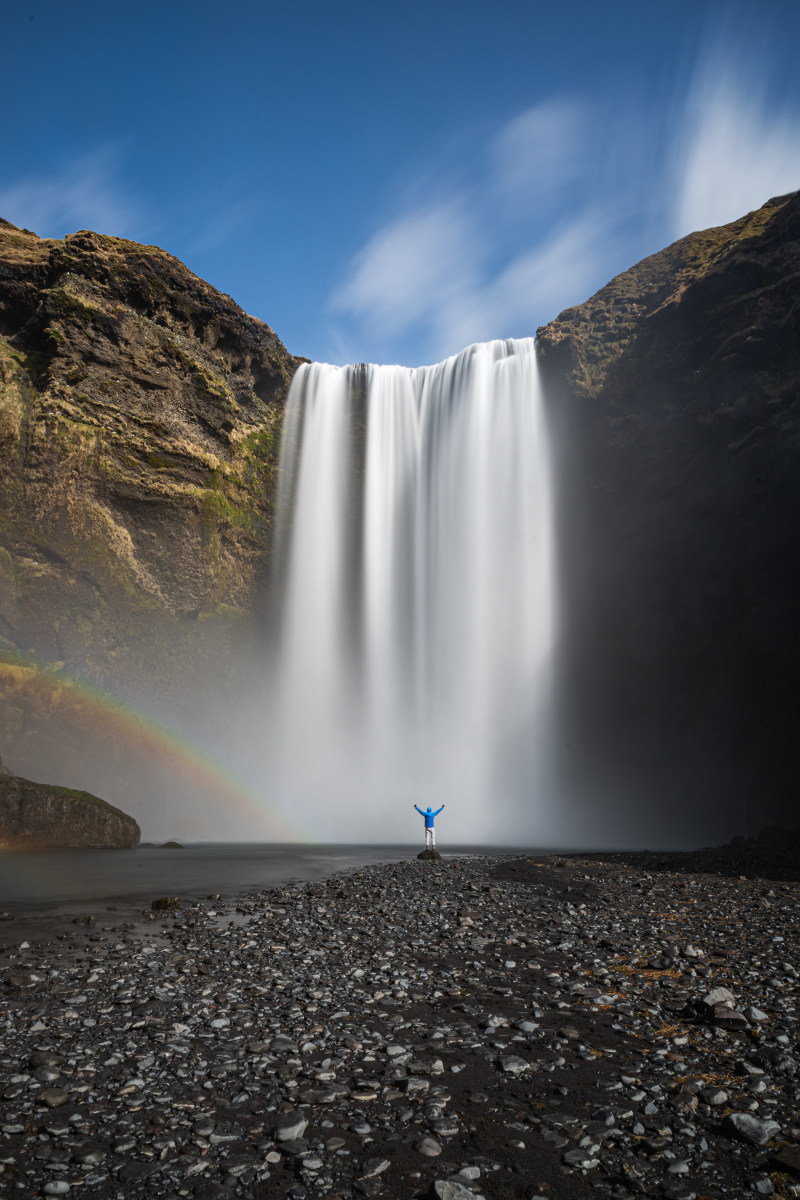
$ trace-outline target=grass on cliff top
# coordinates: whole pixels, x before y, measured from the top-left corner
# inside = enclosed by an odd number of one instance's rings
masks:
[[[554,320],[536,332],[543,354],[568,338],[579,351],[581,366],[575,371],[576,381],[582,375],[581,389],[588,396],[596,396],[602,387],[608,367],[626,351],[641,320],[679,301],[689,286],[715,269],[736,247],[760,237],[788,198],[781,203],[769,203],[730,224],[690,234],[657,253],[646,258],[613,279],[583,304],[565,310]]]
[[[10,784],[19,783],[35,789],[41,792],[54,793],[71,801],[88,803],[95,807],[115,814],[129,820],[134,819],[128,814],[106,801],[86,791],[68,788],[60,785],[46,784],[15,775],[0,776],[0,790]]]

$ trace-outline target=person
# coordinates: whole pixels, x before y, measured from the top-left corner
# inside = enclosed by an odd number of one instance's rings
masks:
[[[422,810],[415,803],[414,807],[424,820],[426,849],[435,849],[435,833],[434,820],[444,808],[444,804],[434,812],[429,805],[426,810]]]

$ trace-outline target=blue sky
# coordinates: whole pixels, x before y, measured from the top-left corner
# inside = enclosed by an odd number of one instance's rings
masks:
[[[90,228],[162,246],[274,328],[292,352],[334,362],[370,360],[414,364],[439,359],[474,340],[530,334],[565,307],[580,302],[618,272],[691,230],[731,220],[775,195],[800,187],[800,9],[798,0],[710,3],[699,0],[545,3],[532,0],[408,0],[402,5],[355,3],[147,0],[128,5],[7,0],[4,10],[3,110],[6,116],[0,170],[0,215],[47,237]]]

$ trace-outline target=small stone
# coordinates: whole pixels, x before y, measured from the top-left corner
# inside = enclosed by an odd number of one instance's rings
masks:
[[[433,1194],[439,1200],[475,1200],[474,1194],[465,1186],[454,1179],[435,1181],[432,1188]]]
[[[588,1150],[577,1148],[562,1154],[562,1161],[567,1165],[585,1170],[593,1169],[599,1165],[599,1159],[593,1157]]]
[[[699,1094],[705,1102],[711,1106],[719,1106],[724,1104],[728,1099],[728,1093],[723,1089],[714,1086],[703,1088]]]
[[[69,1193],[71,1189],[69,1183],[63,1180],[54,1180],[44,1185],[44,1194],[49,1195],[65,1195]]]
[[[428,1157],[435,1157],[441,1154],[442,1150],[440,1143],[432,1137],[426,1136],[414,1145],[414,1149],[419,1153]]]
[[[59,1107],[67,1102],[69,1098],[68,1092],[57,1088],[44,1088],[37,1093],[37,1102],[45,1105],[51,1108]]]
[[[669,1165],[667,1169],[668,1174],[675,1175],[679,1175],[688,1174],[689,1170],[689,1164],[683,1160],[676,1160]]]
[[[285,1142],[301,1139],[308,1126],[307,1118],[298,1113],[284,1114],[275,1124],[275,1137],[278,1142]]]
[[[364,1165],[361,1177],[363,1179],[369,1179],[374,1178],[386,1171],[391,1165],[390,1160],[383,1158],[371,1158]]]
[[[717,987],[708,992],[703,998],[703,1004],[711,1010],[718,1005],[726,1005],[730,1007],[735,1007],[735,998],[732,992],[728,989],[724,987]]]
[[[755,1145],[763,1145],[780,1132],[780,1127],[777,1122],[770,1120],[763,1121],[749,1113],[734,1112],[727,1115],[722,1122],[722,1131],[728,1135]]]
[[[512,1055],[501,1055],[498,1060],[501,1070],[506,1074],[517,1076],[530,1070],[530,1064],[526,1061],[518,1056]]]

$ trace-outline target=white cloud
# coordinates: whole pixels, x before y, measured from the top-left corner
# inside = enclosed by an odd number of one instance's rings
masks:
[[[122,191],[114,181],[116,157],[112,150],[102,150],[80,158],[52,173],[20,179],[0,191],[0,214],[16,225],[30,229],[44,237],[59,237],[86,228],[109,234],[123,236],[131,234],[140,215],[138,202]]]
[[[437,324],[443,307],[456,305],[476,287],[477,270],[482,254],[479,235],[466,204],[456,198],[405,214],[377,231],[353,260],[349,278],[332,299],[333,311],[351,313],[379,336],[396,336],[424,319]]]
[[[438,198],[426,206],[418,201],[377,230],[353,260],[346,280],[333,297],[331,310],[346,326],[346,341],[382,358],[414,343],[426,358],[448,356],[474,340],[530,334],[565,307],[579,303],[620,271],[685,233],[734,220],[773,197],[800,187],[800,115],[774,102],[756,63],[719,44],[715,55],[705,55],[687,95],[680,100],[670,137],[654,105],[629,103],[622,113],[555,97],[527,109],[490,136],[479,159],[487,167],[472,185],[447,189],[442,179],[427,180]]]
[[[729,222],[764,204],[771,197],[800,188],[800,112],[770,105],[764,83],[733,54],[707,56],[695,76],[675,146],[675,169],[677,181],[674,217],[674,237]]]
[[[557,199],[564,189],[585,172],[588,134],[588,124],[584,107],[574,100],[551,99],[525,110],[501,129],[493,139],[489,149],[494,188],[502,202],[515,210],[533,203],[541,205]]]
[[[500,258],[497,247],[515,208],[541,205],[562,193],[578,175],[585,139],[584,115],[577,104],[556,100],[525,111],[498,131],[487,146],[490,169],[476,186],[464,188],[426,206],[413,207],[379,229],[353,259],[347,279],[332,296],[331,311],[352,321],[376,350],[391,349],[407,332],[422,328],[426,356],[444,357],[479,339],[533,334],[537,325],[565,306],[584,298],[598,277],[599,239],[607,224],[599,214],[572,213],[568,218],[552,217],[531,245],[528,235],[520,252]]]

